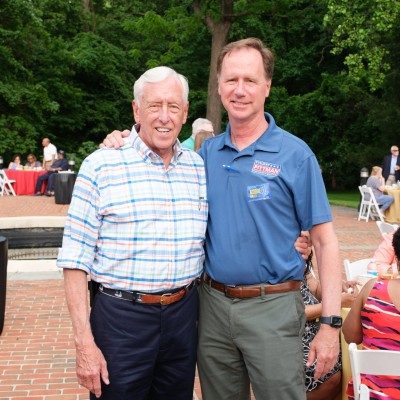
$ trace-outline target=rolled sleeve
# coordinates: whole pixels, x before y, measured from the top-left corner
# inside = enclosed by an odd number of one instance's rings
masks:
[[[75,184],[72,198],[64,230],[62,246],[57,259],[57,265],[59,268],[82,269],[89,275],[96,258],[96,253],[98,236],[101,223],[101,217],[98,212],[99,208],[99,192],[96,183],[96,173],[88,160],[85,160],[80,170]]]

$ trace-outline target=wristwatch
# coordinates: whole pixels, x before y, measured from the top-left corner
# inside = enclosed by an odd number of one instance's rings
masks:
[[[327,324],[335,328],[341,328],[342,326],[342,318],[339,316],[332,315],[332,316],[325,317],[323,316],[320,317],[319,320],[321,324]]]

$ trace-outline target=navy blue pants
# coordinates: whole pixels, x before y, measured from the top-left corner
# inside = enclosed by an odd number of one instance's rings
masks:
[[[102,384],[102,400],[192,400],[196,361],[198,298],[197,287],[193,287],[182,300],[168,306],[156,305],[145,305],[119,299],[99,293],[95,297],[90,320],[95,341],[105,357],[109,374],[110,384],[106,385]],[[89,397],[93,400],[97,398],[91,393]]]
[[[35,193],[37,193],[41,191],[42,186],[43,182],[48,181],[47,191],[49,191],[53,190],[52,185],[53,187],[52,181],[53,183],[54,176],[54,172],[48,172],[44,174],[39,176],[37,179],[35,187]]]

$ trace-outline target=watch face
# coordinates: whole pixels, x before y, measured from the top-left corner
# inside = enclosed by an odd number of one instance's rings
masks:
[[[341,317],[333,316],[332,317],[331,326],[336,328],[340,328],[342,325],[342,319]]]
[[[320,317],[320,321],[321,323],[330,325],[332,327],[337,328],[341,328],[342,324],[342,319],[340,316],[336,316],[332,315],[334,316],[324,317]]]

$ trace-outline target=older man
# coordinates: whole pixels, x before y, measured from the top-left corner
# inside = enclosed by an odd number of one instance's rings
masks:
[[[384,156],[382,163],[382,174],[386,182],[386,185],[391,185],[395,183],[400,180],[400,163],[399,150],[398,146],[394,145],[390,149],[392,154]]]
[[[168,67],[157,67],[146,72],[135,82],[133,108],[136,125],[132,128],[131,142],[119,150],[101,149],[90,155],[84,162],[78,175],[65,228],[62,249],[58,258],[58,266],[63,268],[67,301],[72,320],[76,349],[78,382],[91,391],[91,398],[100,397],[107,400],[145,399],[174,400],[192,399],[196,360],[198,295],[196,286],[203,267],[205,234],[208,208],[203,160],[194,152],[184,151],[177,140],[188,111],[188,84],[184,77]],[[87,296],[87,274],[99,285],[90,317]]]

